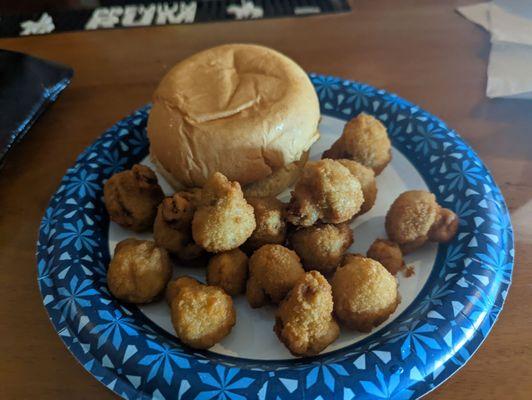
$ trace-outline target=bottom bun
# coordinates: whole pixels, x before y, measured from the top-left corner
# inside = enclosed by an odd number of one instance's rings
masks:
[[[163,177],[166,182],[170,184],[175,191],[185,190],[185,186],[180,183],[180,182],[176,180],[172,174],[164,168],[157,158],[151,152],[150,155],[150,160],[155,167],[157,173],[158,173]]]
[[[295,183],[299,177],[303,168],[308,160],[308,151],[303,153],[301,159],[276,170],[264,179],[245,185],[242,189],[246,197],[269,197],[276,196]],[[155,166],[156,170],[172,187],[176,191],[187,189],[179,181],[174,178],[172,174],[165,169],[154,155],[150,153],[150,160]]]
[[[308,159],[308,151],[303,153],[301,159],[295,162],[289,164],[275,171],[264,179],[248,184],[243,187],[243,192],[246,197],[275,197],[286,189],[294,184],[298,179]]]

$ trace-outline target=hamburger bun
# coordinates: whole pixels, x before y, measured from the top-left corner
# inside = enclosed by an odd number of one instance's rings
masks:
[[[269,197],[276,196],[282,192],[287,188],[294,185],[301,174],[303,168],[308,160],[308,156],[309,152],[307,150],[298,161],[293,162],[273,171],[272,173],[265,178],[255,182],[253,182],[242,187],[245,197]]]
[[[276,195],[294,182],[307,156],[309,148],[320,137],[317,129],[320,115],[318,98],[306,73],[291,59],[269,48],[246,44],[230,44],[216,47],[198,53],[180,62],[167,73],[155,91],[147,128],[151,157],[158,170],[175,188],[203,186],[208,177],[215,172],[222,172],[228,179],[240,182],[244,189],[256,195]]]

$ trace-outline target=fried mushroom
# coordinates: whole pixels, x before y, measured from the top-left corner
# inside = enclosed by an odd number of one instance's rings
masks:
[[[352,218],[361,208],[364,199],[360,182],[350,173],[348,169],[338,162],[330,159],[325,159],[318,161],[310,162],[304,167],[301,178],[297,183],[292,194],[287,213],[287,220],[294,225],[306,227],[310,226],[318,221],[335,224],[345,222]]]
[[[442,242],[446,242],[452,239],[456,233],[459,222],[458,218],[455,213],[448,209],[443,208],[436,202],[436,198],[434,194],[423,190],[412,190],[403,193],[393,202],[386,215],[385,226],[388,238],[400,246],[403,254],[409,253],[420,247],[428,241]]]
[[[399,271],[403,269],[405,265],[402,254],[401,248],[395,243],[391,241],[383,239],[376,239],[371,245],[367,252],[367,257],[375,260],[381,263],[392,275],[396,275]]]
[[[235,296],[245,292],[248,270],[248,256],[239,249],[234,249],[229,251],[216,254],[209,261],[207,269],[207,284],[220,287],[231,296]]]
[[[330,149],[323,153],[323,158],[342,159],[350,159],[358,162],[372,169],[378,176],[391,160],[391,144],[385,127],[379,120],[372,116],[361,112],[358,116],[350,120],[345,126],[341,137],[334,143]]]
[[[157,210],[157,207],[164,197],[162,190],[158,183],[156,175],[151,169],[144,165],[136,164],[131,169],[114,174],[104,185],[104,202],[110,218],[114,222],[123,227],[138,232],[149,230],[153,225]]]
[[[207,251],[216,253],[235,249],[244,243],[252,234],[256,226],[253,208],[244,198],[242,191],[238,182],[230,182],[222,173],[215,173],[207,181],[202,191],[201,200],[192,220],[192,235],[195,242]]]
[[[348,264],[354,260],[356,258],[363,257],[365,256],[359,253],[345,253],[343,257],[341,262],[341,266]]]
[[[353,235],[352,231],[346,223],[337,225],[329,224],[320,224],[306,228],[302,228],[295,231],[290,237],[290,241],[294,249],[301,259],[304,266],[307,271],[316,270],[324,274],[332,273],[340,263],[345,252],[349,248],[353,242]]]
[[[165,248],[169,253],[175,255],[181,260],[189,260],[197,258],[202,255],[203,249],[192,240],[191,224],[195,208],[194,204],[179,192],[173,195],[164,199],[159,206],[153,229],[154,235],[154,239],[158,246]]]
[[[132,239],[127,239],[117,243],[114,255],[110,263],[107,273],[107,284],[110,291],[117,299],[130,303],[141,304],[150,302],[158,298],[162,293],[171,277],[172,270],[169,257],[165,249],[156,246],[153,241]]]
[[[348,328],[364,332],[369,332],[388,318],[395,310],[399,302],[399,297],[396,278],[392,275],[377,261],[363,257],[353,257],[349,263],[337,269],[331,281],[334,304],[334,312],[340,322]]]
[[[317,355],[339,337],[339,327],[332,315],[333,309],[333,301],[331,287],[325,278],[317,271],[310,271],[300,278],[281,303],[277,311],[274,329],[278,337],[294,356],[310,356]]]
[[[377,193],[377,186],[374,172],[371,168],[367,167],[360,163],[352,160],[342,159],[336,160],[345,167],[359,180],[363,194],[364,200],[359,212],[355,216],[361,215],[369,211],[375,204]]]
[[[429,230],[428,236],[430,241],[442,243],[446,243],[453,239],[458,229],[459,220],[456,214],[452,211],[448,209],[444,208],[440,208],[436,220]]]
[[[231,297],[218,287],[199,284],[200,285],[186,285],[179,290],[171,303],[171,317],[174,328],[178,337],[182,342],[191,347],[197,349],[206,349],[211,347],[220,341],[229,334],[236,322],[236,314]]]
[[[251,307],[256,308],[261,307],[269,302],[277,304],[282,300],[300,277],[304,276],[305,272],[298,256],[294,251],[280,245],[274,244],[267,244],[256,250],[250,258],[249,263],[249,278],[247,282],[246,296]]]
[[[171,306],[171,302],[177,295],[180,289],[187,286],[194,286],[202,284],[195,279],[188,276],[180,276],[175,279],[168,282],[165,292],[165,299],[168,305]]]
[[[254,209],[254,213],[256,222],[256,227],[251,236],[247,241],[244,246],[246,250],[254,251],[265,244],[284,244],[286,237],[286,224],[284,219],[285,205],[281,201],[274,197],[247,197],[246,200]]]

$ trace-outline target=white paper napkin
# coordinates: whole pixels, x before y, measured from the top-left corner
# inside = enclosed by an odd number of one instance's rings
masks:
[[[474,23],[478,24],[488,31],[490,31],[489,11],[491,4],[490,2],[485,2],[466,6],[458,7],[457,11],[461,14],[467,19]]]
[[[492,41],[508,42],[528,45],[532,45],[532,0],[494,0],[489,11],[491,29]]]
[[[492,48],[490,54],[488,69],[488,77],[486,93],[489,98],[502,97],[532,99],[532,0],[497,0],[490,2],[477,4],[458,8],[458,12],[471,21],[483,27],[491,33]]]
[[[499,97],[526,98],[532,99],[532,46],[503,42],[493,42],[488,65],[488,77],[486,93],[488,97],[492,98]]]

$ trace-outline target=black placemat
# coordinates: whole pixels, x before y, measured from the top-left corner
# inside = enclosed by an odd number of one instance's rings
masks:
[[[252,0],[234,1],[216,0],[165,2],[127,1],[126,5],[122,1],[105,0],[94,2],[102,6],[91,8],[80,8],[70,9],[58,8],[41,10],[24,14],[18,14],[11,11],[5,11],[4,15],[0,15],[0,37],[7,37],[33,35],[78,30],[87,30],[194,23],[216,21],[230,21],[293,16],[300,17],[327,13],[344,12],[351,10],[346,0]]]

